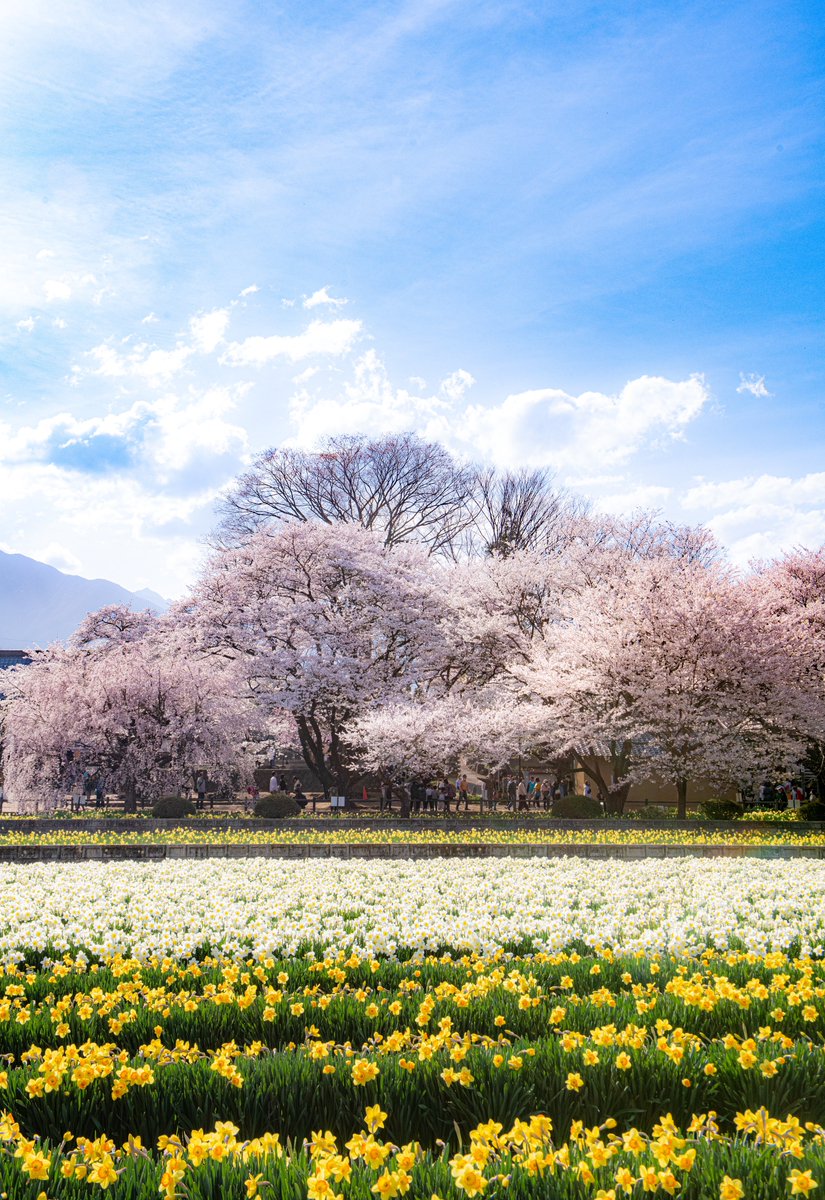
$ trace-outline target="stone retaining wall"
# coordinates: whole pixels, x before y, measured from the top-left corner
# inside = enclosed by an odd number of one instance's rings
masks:
[[[625,844],[571,845],[541,844],[504,845],[496,843],[428,844],[258,844],[234,845],[218,843],[202,845],[145,844],[137,845],[116,845],[0,846],[0,863],[115,861],[158,861],[168,859],[219,859],[264,858],[299,859],[340,858],[420,860],[443,858],[546,858],[629,859],[697,857],[706,858],[825,859],[825,846],[747,846]]]

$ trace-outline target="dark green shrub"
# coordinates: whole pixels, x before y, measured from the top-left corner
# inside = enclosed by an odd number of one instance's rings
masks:
[[[151,815],[156,818],[169,818],[176,819],[193,816],[196,811],[194,803],[186,797],[172,795],[162,797],[156,802],[151,811]]]
[[[266,794],[259,797],[254,806],[253,815],[260,818],[275,819],[294,817],[300,813],[301,808],[292,796],[282,792]]]
[[[818,800],[811,800],[800,805],[799,812],[800,819],[804,821],[825,821],[825,804]]]
[[[570,795],[565,797],[559,797],[553,800],[552,813],[553,817],[568,819],[592,819],[602,817],[603,813],[598,800],[591,796]]]
[[[743,816],[744,810],[742,806],[734,801],[722,799],[711,799],[701,804],[699,810],[700,819],[711,820],[734,820]]]

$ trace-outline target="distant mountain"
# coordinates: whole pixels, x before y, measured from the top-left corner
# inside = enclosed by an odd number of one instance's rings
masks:
[[[132,592],[113,582],[101,579],[90,580],[79,576],[68,575],[51,566],[22,555],[0,552],[0,649],[26,649],[45,646],[56,640],[67,639],[88,613],[110,604],[125,604],[136,610],[150,608],[157,612],[163,612],[169,605],[162,597],[148,589]]]
[[[151,589],[144,588],[131,594],[143,601],[145,607],[149,607],[159,612],[165,611],[169,606],[169,602],[163,597]]]

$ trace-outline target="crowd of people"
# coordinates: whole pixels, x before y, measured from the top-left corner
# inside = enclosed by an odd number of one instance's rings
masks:
[[[591,784],[585,781],[578,793],[571,777],[561,772],[542,775],[532,772],[493,775],[486,779],[470,780],[466,772],[455,776],[428,777],[421,775],[381,783],[378,790],[379,811],[390,812],[396,804],[413,814],[469,811],[471,804],[484,811],[526,812],[532,810],[551,812],[555,802],[577,795],[587,800],[594,795]],[[83,767],[71,751],[67,753],[63,770],[65,791],[73,813],[91,809],[109,809],[110,799],[100,767]],[[778,784],[765,779],[758,787],[741,795],[740,800],[746,810],[798,810],[816,795],[808,792],[796,778]],[[268,792],[290,794],[303,809],[314,797],[306,793],[300,776],[296,773],[290,782],[286,771],[279,768],[274,754],[268,763],[271,772],[268,783]],[[192,779],[197,811],[214,807],[216,798],[231,799],[231,793],[217,789],[209,782],[206,770],[199,770]],[[243,801],[245,811],[253,811],[260,794],[258,784],[253,780],[246,789]],[[364,784],[359,798],[367,805],[371,798]],[[0,814],[2,810],[3,791],[0,777]],[[596,799],[604,804],[600,794]]]
[[[511,811],[527,811],[531,809],[543,809],[550,812],[554,800],[573,794],[572,783],[565,777],[513,774],[472,783],[465,773],[455,777],[430,778],[417,777],[398,783],[383,782],[380,791],[380,810],[384,811],[392,808],[393,797],[399,797],[404,791],[411,813],[434,812],[468,811],[471,803],[477,803],[481,809],[496,811],[501,807]],[[593,795],[591,787],[586,782],[583,794],[587,796]]]
[[[756,794],[748,794],[743,797],[745,808],[764,810],[798,810],[806,802],[816,800],[816,794],[812,791],[808,794],[798,780],[790,780],[779,784],[775,784],[766,779],[760,785]]]
[[[84,809],[107,809],[109,805],[109,797],[102,773],[97,770],[79,769],[74,773],[69,794],[71,811],[78,812]]]

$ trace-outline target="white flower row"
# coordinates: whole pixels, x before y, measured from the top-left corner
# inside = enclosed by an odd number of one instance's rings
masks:
[[[65,865],[5,865],[0,867],[0,961],[16,960],[28,951],[43,957],[82,950],[90,954],[130,953],[145,959],[157,954],[188,960],[205,945],[233,956],[291,955],[309,948],[353,948],[366,954],[424,953],[444,949],[490,953],[527,938],[534,949],[557,950],[576,941],[623,951],[694,953],[704,948],[791,949],[818,956],[825,954],[825,862],[764,860],[650,859],[632,863],[613,860],[434,859],[425,861],[315,860],[296,862],[253,858],[249,860]]]

